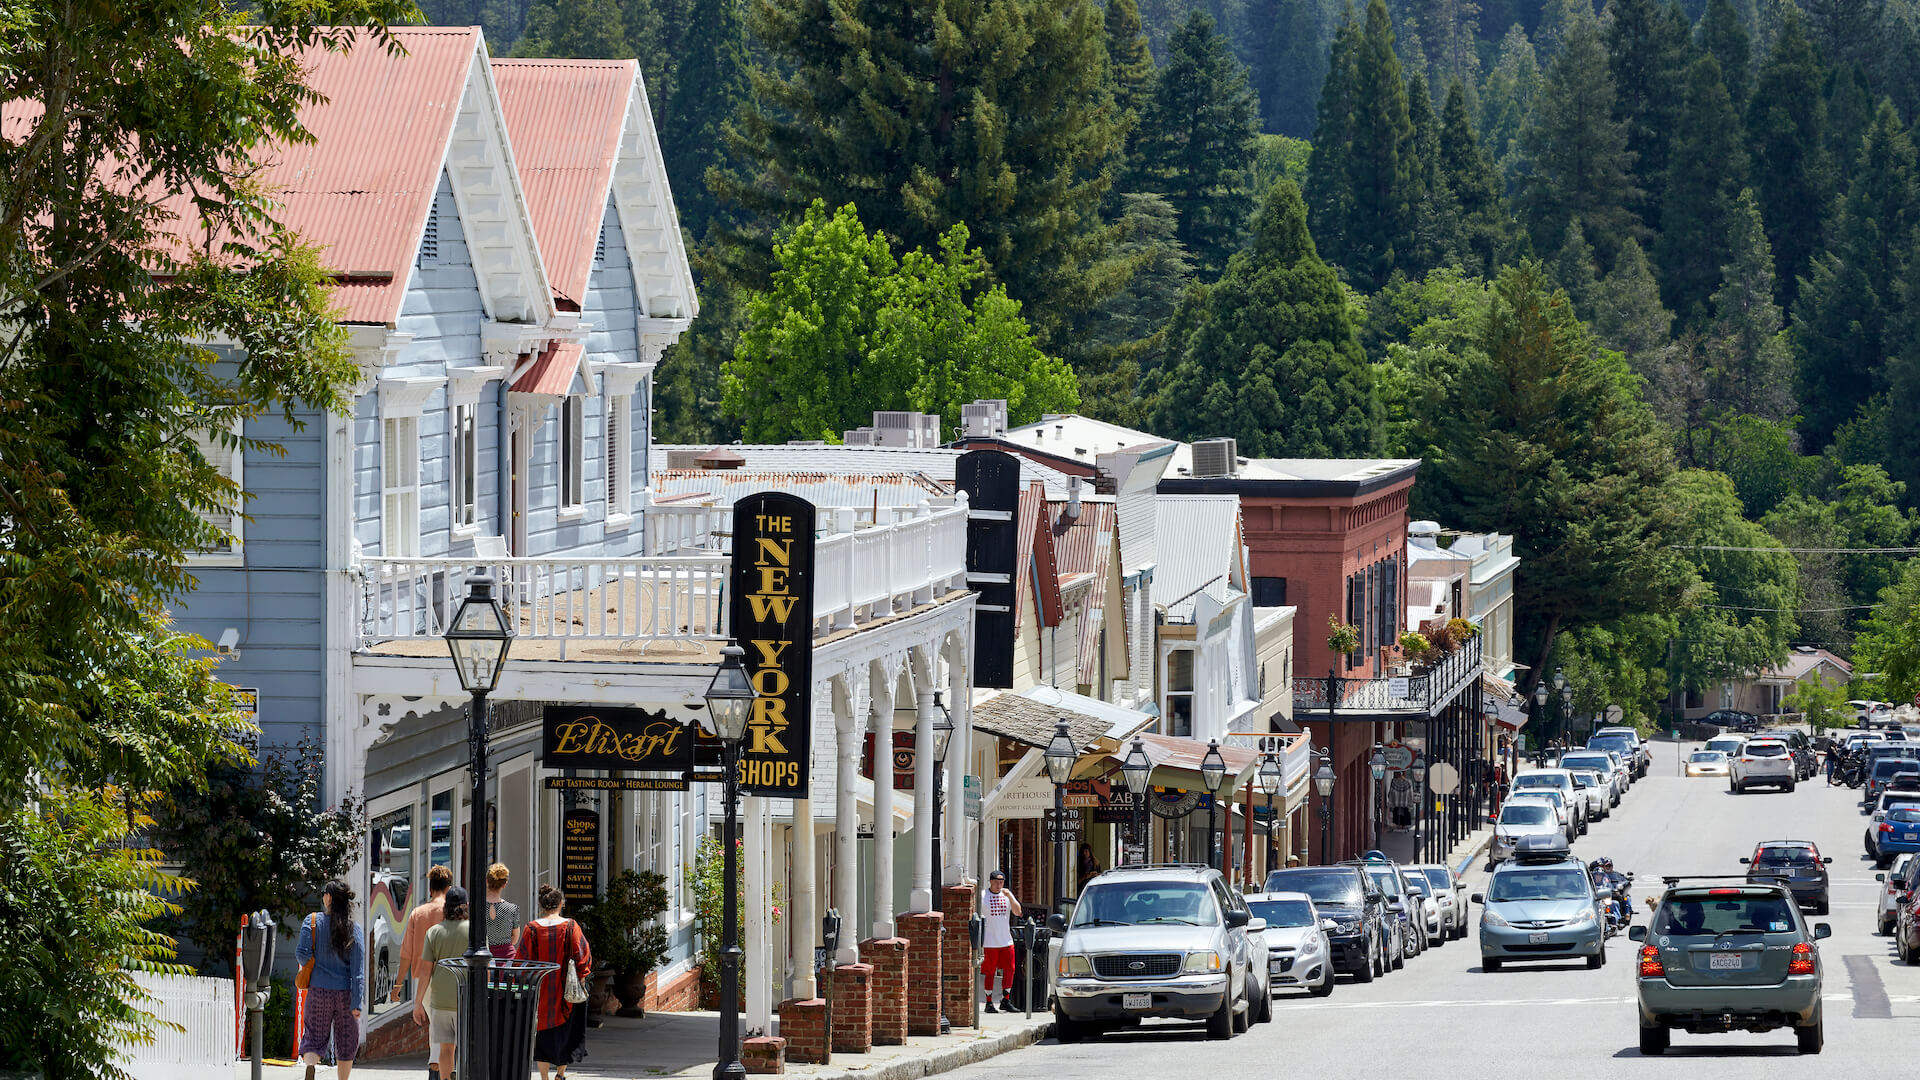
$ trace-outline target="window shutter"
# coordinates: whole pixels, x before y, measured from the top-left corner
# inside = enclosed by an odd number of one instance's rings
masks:
[[[196,430],[192,435],[197,451],[216,469],[223,480],[236,480],[235,469],[236,452],[216,442],[206,430]],[[231,537],[236,531],[237,518],[231,510],[199,510],[199,515],[206,523]],[[205,550],[218,553],[229,553],[235,550],[234,541],[228,538]]]
[[[425,266],[438,261],[438,202],[437,197],[432,206],[422,237],[417,259],[417,265]]]
[[[604,440],[606,458],[605,467],[607,514],[619,514],[625,511],[621,478],[620,457],[624,435],[621,429],[622,420],[620,406],[624,399],[617,397],[608,397],[605,406]]]

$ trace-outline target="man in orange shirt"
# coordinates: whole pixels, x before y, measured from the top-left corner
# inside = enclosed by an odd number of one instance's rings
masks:
[[[427,877],[429,896],[425,902],[415,906],[408,915],[404,928],[400,956],[399,977],[395,979],[391,997],[393,1001],[399,1001],[403,982],[409,974],[413,979],[415,996],[424,994],[432,973],[430,964],[426,963],[422,953],[428,930],[444,920],[445,896],[452,883],[452,873],[449,867],[436,865],[429,870]],[[437,1044],[430,1047],[429,1074],[433,1080],[439,1080],[438,1059],[439,1048]]]

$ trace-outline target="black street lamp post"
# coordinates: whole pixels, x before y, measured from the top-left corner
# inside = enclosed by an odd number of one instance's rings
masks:
[[[1274,798],[1281,786],[1283,778],[1279,762],[1273,754],[1267,752],[1264,756],[1257,775],[1258,785],[1266,797],[1268,841],[1267,848],[1267,867],[1269,871],[1278,868],[1278,821],[1274,815]]]
[[[1322,862],[1328,865],[1332,863],[1330,843],[1330,833],[1333,816],[1332,796],[1335,787],[1336,775],[1331,764],[1331,748],[1324,748],[1314,754],[1319,761],[1314,774],[1314,782],[1321,801],[1318,810],[1321,821],[1322,843]]]
[[[495,689],[515,633],[493,595],[493,578],[476,573],[467,578],[468,592],[453,615],[444,634],[462,686],[471,696],[469,731],[471,799],[467,833],[468,895],[484,898],[487,862],[483,848],[486,841],[488,746],[488,695]],[[467,1044],[459,1049],[463,1072],[483,1079],[491,1075],[485,1026],[484,998],[490,958],[485,918],[469,920],[466,966],[468,993],[464,1003]]]
[[[740,1058],[739,978],[742,953],[739,942],[737,823],[738,779],[737,773],[740,745],[756,694],[743,667],[744,649],[730,645],[722,649],[722,661],[706,693],[712,733],[721,741],[723,756],[723,918],[721,952],[719,1058],[713,1073],[715,1080],[742,1080],[748,1074]]]
[[[1381,836],[1380,827],[1382,804],[1382,784],[1387,772],[1387,761],[1382,744],[1376,743],[1369,759],[1369,767],[1374,783],[1371,799],[1373,806],[1373,848],[1381,847]]]
[[[1044,763],[1055,790],[1055,886],[1054,909],[1061,910],[1068,892],[1068,850],[1066,842],[1064,791],[1078,757],[1064,718],[1056,719],[1056,731],[1043,753]]]
[[[1202,759],[1200,767],[1203,782],[1209,793],[1208,834],[1209,859],[1208,864],[1215,869],[1221,868],[1220,849],[1216,844],[1216,828],[1221,789],[1225,783],[1226,768],[1224,760],[1219,751],[1217,740],[1210,738],[1207,752]]]
[[[945,764],[954,730],[950,715],[941,700],[942,695],[937,691],[934,696],[935,719],[932,729],[933,742],[934,798],[930,841],[934,879],[932,887],[933,909],[944,914],[944,872],[942,839]],[[941,996],[939,1031],[943,1035],[951,1032],[951,1023],[945,1011],[944,992]],[[943,934],[949,932],[945,927],[943,918]]]
[[[1554,685],[1560,696],[1561,708],[1559,734],[1563,741],[1570,745],[1572,737],[1572,689],[1563,668],[1557,668],[1553,677]]]
[[[1533,696],[1536,708],[1536,739],[1535,762],[1537,766],[1544,765],[1547,740],[1545,726],[1545,708],[1549,691],[1544,678],[1536,682]]]
[[[1152,764],[1145,751],[1143,740],[1136,734],[1129,753],[1122,763],[1121,769],[1124,781],[1133,801],[1132,813],[1134,818],[1135,842],[1140,851],[1140,861],[1143,865],[1151,863],[1150,842],[1149,798]]]

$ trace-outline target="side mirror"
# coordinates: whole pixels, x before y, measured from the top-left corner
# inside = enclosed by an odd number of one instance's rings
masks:
[[[1751,859],[1748,857],[1741,857],[1738,862],[1743,865],[1748,865],[1751,863]]]
[[[1648,927],[1640,925],[1634,925],[1629,927],[1628,936],[1631,941],[1639,942],[1646,940],[1648,933]]]
[[[1225,914],[1226,925],[1230,928],[1243,928],[1248,926],[1251,920],[1250,912],[1241,910],[1228,910]]]
[[[1326,932],[1332,932],[1338,930],[1338,925],[1336,921],[1332,919],[1323,918],[1320,922],[1320,928]]]
[[[1814,926],[1814,936],[1816,940],[1828,938],[1832,935],[1832,929],[1830,925],[1826,923],[1816,923]]]
[[[1887,875],[1883,873],[1879,873],[1874,876],[1874,880],[1878,882],[1883,882],[1887,880]]]
[[[1472,903],[1485,905],[1484,894],[1476,892],[1470,895],[1469,900]]]
[[[1068,925],[1065,915],[1058,913],[1054,913],[1047,916],[1046,925],[1049,930],[1057,934],[1065,934]]]
[[[1269,925],[1265,919],[1256,917],[1249,920],[1246,926],[1247,933],[1258,933],[1263,932],[1267,929]]]
[[[1498,814],[1489,814],[1487,819],[1491,822],[1498,822]]]
[[[1830,865],[1833,861],[1832,857],[1823,857],[1821,861],[1823,865]]]

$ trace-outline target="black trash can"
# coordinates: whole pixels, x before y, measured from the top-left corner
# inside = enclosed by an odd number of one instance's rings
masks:
[[[488,1076],[478,1078],[469,1072],[464,1058],[457,1059],[456,1069],[464,1080],[530,1080],[534,1067],[533,1053],[541,978],[559,969],[551,962],[510,960],[493,958],[488,961],[486,996],[484,1004],[488,1065]],[[467,1030],[467,1002],[471,987],[466,956],[438,960],[438,965],[454,973],[458,979],[457,1050],[463,1056],[470,1042]]]
[[[1025,1011],[1030,998],[1035,1012],[1048,1009],[1048,970],[1050,931],[1043,925],[1038,925],[1030,917],[1013,926],[1016,957],[1016,975],[1009,999],[1017,1011]]]

